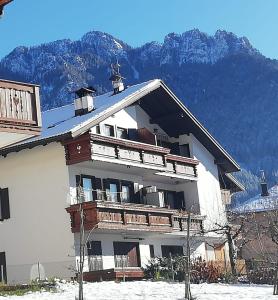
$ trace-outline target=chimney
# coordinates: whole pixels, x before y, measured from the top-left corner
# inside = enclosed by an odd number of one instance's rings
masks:
[[[120,66],[118,62],[115,64],[111,64],[112,76],[108,79],[112,81],[113,91],[114,89],[114,94],[117,94],[121,92],[125,89],[123,81],[121,81],[125,78],[121,76],[120,71]]]
[[[262,169],[261,172],[261,196],[266,197],[264,196],[269,196],[269,194],[266,180],[264,171]]]
[[[93,95],[96,91],[93,87],[89,87],[87,88],[80,88],[79,90],[75,91],[76,99],[74,100],[75,112],[75,116],[78,116],[86,114],[94,110],[95,109],[94,104],[94,100]]]

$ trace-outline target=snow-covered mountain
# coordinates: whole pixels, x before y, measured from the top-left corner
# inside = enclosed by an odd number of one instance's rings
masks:
[[[31,47],[18,47],[0,61],[0,77],[10,79],[28,81],[41,84],[42,106],[44,110],[72,102],[73,91],[82,86],[93,85],[100,94],[112,89],[108,79],[110,75],[110,64],[118,59],[122,67],[122,71],[127,85],[155,78],[162,78],[175,92],[204,124],[242,165],[248,171],[244,171],[241,178],[248,187],[248,193],[255,194],[258,187],[258,180],[256,175],[260,169],[264,169],[269,176],[271,185],[275,183],[278,172],[278,158],[277,154],[278,144],[278,122],[278,61],[267,59],[256,50],[245,37],[238,37],[232,33],[218,30],[212,37],[196,29],[180,34],[171,33],[166,36],[163,43],[151,42],[137,48],[133,48],[122,41],[106,33],[96,31],[88,32],[78,42],[67,39]]]
[[[168,34],[163,43],[152,42],[135,49],[123,42],[106,33],[96,31],[88,32],[78,42],[67,39],[32,47],[26,47],[20,46],[15,49],[0,62],[1,73],[11,73],[13,77],[19,77],[29,81],[40,83],[42,88],[43,109],[62,104],[69,101],[68,92],[80,86],[91,82],[102,90],[103,85],[107,89],[103,79],[107,79],[109,72],[109,64],[117,59],[121,61],[125,68],[128,68],[128,79],[132,81],[145,78],[145,72],[139,73],[135,66],[148,68],[152,65],[159,67],[174,65],[181,66],[188,63],[195,63],[214,64],[222,58],[238,53],[253,54],[258,54],[257,50],[253,48],[246,38],[238,38],[234,34],[218,30],[213,37],[194,29],[179,35],[174,33]]]

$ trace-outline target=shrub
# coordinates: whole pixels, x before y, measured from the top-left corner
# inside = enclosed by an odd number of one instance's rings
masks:
[[[149,279],[160,280],[173,280],[184,281],[184,274],[185,258],[182,256],[175,256],[171,258],[161,257],[157,257],[150,260],[148,265],[144,269],[145,277]],[[194,283],[204,283],[202,282],[212,283],[226,280],[224,274],[221,274],[220,270],[212,264],[204,261],[200,259],[196,259],[191,264],[191,282]]]

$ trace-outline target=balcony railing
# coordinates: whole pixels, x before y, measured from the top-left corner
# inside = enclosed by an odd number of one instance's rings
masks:
[[[177,231],[187,231],[188,221],[188,217],[186,216],[179,216],[175,215],[174,217],[173,226],[174,230]],[[195,217],[192,218],[190,224],[190,231],[194,232],[199,233],[203,230],[203,219],[204,218],[195,216]]]
[[[198,160],[190,158],[170,154],[170,149],[148,144],[142,143],[94,134],[83,136],[75,140],[66,142],[65,147],[67,163],[68,165],[92,159],[107,162],[137,166],[138,167],[156,169],[159,173],[159,175],[173,176],[174,175],[185,176],[193,178],[197,178],[197,170]]]
[[[122,269],[130,267],[129,266],[129,259],[128,255],[116,255],[114,256],[115,264],[115,268],[122,268]]]
[[[155,207],[149,205],[129,203],[122,204],[120,203],[114,203],[106,201],[92,201],[88,202],[84,202],[81,204],[83,208],[85,216],[84,226],[86,231],[96,227],[100,229],[141,231],[160,232],[169,232],[186,231],[187,221],[187,212],[179,212],[173,209]],[[70,215],[72,232],[80,232],[80,204],[75,204],[66,209]],[[191,221],[190,230],[198,232],[202,229],[203,218],[199,216],[193,216]]]
[[[0,125],[19,126],[24,126],[29,128],[36,127],[40,127],[41,123],[40,110],[39,87],[35,85],[14,82],[10,81],[0,80]]]
[[[92,256],[88,256],[88,267],[89,271],[94,271],[103,270],[103,260],[101,255],[90,255]]]

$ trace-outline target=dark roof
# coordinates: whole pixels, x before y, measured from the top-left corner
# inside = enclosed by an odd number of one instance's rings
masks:
[[[84,88],[86,87],[83,87],[75,91],[75,94],[79,97],[83,97],[84,95],[91,94],[96,92],[96,89],[90,86],[91,87]]]

